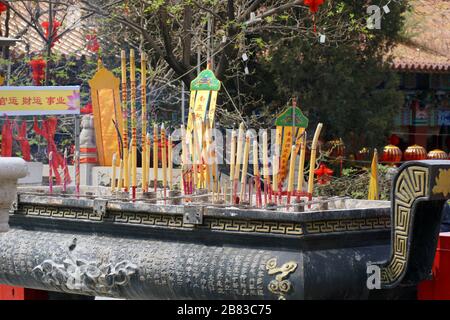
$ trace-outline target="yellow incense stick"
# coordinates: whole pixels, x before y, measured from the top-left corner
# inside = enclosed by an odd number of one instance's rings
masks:
[[[232,182],[234,178],[235,174],[235,169],[236,151],[236,143],[237,135],[236,137],[236,132],[233,128],[231,135],[231,144],[230,163],[230,182]]]
[[[297,188],[298,193],[303,191],[304,173],[305,156],[306,152],[306,140],[307,134],[308,133],[304,132],[301,143],[301,149],[298,173]]]
[[[260,175],[259,170],[259,166],[258,147],[258,142],[255,136],[255,138],[253,141],[253,173],[255,177],[259,176]]]
[[[274,152],[273,159],[272,167],[273,173],[272,171],[273,179],[273,190],[276,194],[278,191],[278,182],[277,184],[278,179],[278,175],[279,159],[277,154],[275,153]]]
[[[135,56],[134,51],[132,48],[130,51],[130,85],[131,89],[130,94],[131,119],[132,141],[132,164],[131,162],[132,168],[132,187],[136,189],[137,183],[137,142],[136,119],[136,110],[135,106],[136,98],[136,90],[135,67]]]
[[[296,157],[296,150],[297,150],[295,145],[293,145],[291,149],[290,162],[288,180],[288,192],[291,193],[293,192],[294,188],[295,169]]]
[[[128,155],[128,121],[127,98],[127,83],[126,60],[126,55],[125,50],[121,50],[121,64],[122,96],[122,100],[123,126],[122,130],[123,146],[123,154],[124,176],[124,188],[126,192],[129,187],[129,181],[128,170],[129,166]]]
[[[316,129],[313,140],[312,144],[310,162],[309,176],[308,185],[308,193],[312,194],[313,190],[314,182],[314,174],[316,158],[317,148],[318,141],[323,124],[319,123]]]
[[[147,65],[147,58],[145,53],[141,51],[141,127],[141,139],[142,151],[141,155],[142,171],[142,188],[146,193],[148,190],[148,172],[149,168],[147,165],[147,159],[148,155],[147,148],[147,114],[146,85],[147,79],[146,75],[147,71],[146,69]]]
[[[173,187],[173,156],[172,143],[172,139],[171,135],[169,135],[168,140],[168,183],[169,189],[172,189]]]
[[[270,183],[269,178],[269,167],[268,148],[268,136],[267,131],[266,129],[263,133],[263,171],[264,179],[269,183]]]
[[[115,192],[116,182],[116,161],[117,161],[116,157],[116,153],[113,153],[112,158],[112,167],[111,184],[111,192]]]
[[[241,123],[239,127],[238,133],[237,144],[236,159],[234,176],[234,180],[238,181],[239,180],[240,172],[240,167],[242,163],[243,150],[244,142],[245,136],[244,138],[245,133],[244,128],[245,130],[244,123]]]
[[[153,171],[154,185],[155,191],[156,191],[158,179],[158,169],[159,165],[158,160],[158,128],[156,123],[154,124],[153,135]]]
[[[244,199],[246,186],[246,182],[248,167],[249,156],[250,146],[250,139],[251,135],[249,131],[247,131],[245,139],[245,143],[243,160],[242,173],[241,182],[241,186],[240,199]]]

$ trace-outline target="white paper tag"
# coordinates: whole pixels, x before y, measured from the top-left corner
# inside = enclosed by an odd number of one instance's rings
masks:
[[[326,39],[326,36],[323,34],[321,34],[319,38],[319,42],[321,43],[325,43]]]
[[[245,66],[244,71],[247,76],[249,74],[249,70],[248,67],[246,67]]]
[[[248,57],[246,53],[243,53],[242,55],[242,59],[244,62],[248,60]]]
[[[386,14],[390,13],[390,9],[389,9],[388,5],[385,5],[383,8],[383,9]]]

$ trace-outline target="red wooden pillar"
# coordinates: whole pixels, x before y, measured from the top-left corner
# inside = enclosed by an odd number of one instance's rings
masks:
[[[0,284],[0,300],[48,300],[48,293],[45,291],[25,288],[9,286]]]

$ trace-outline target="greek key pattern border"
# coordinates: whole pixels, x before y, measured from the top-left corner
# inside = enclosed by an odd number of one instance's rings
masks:
[[[214,231],[250,233],[251,234],[272,234],[277,235],[300,236],[307,234],[321,234],[358,231],[390,229],[390,217],[376,217],[372,218],[319,221],[305,223],[252,220],[245,220],[205,217],[202,225],[195,226],[191,224],[184,223],[182,215],[174,216],[162,214],[110,211],[104,216],[87,209],[75,208],[68,208],[38,205],[21,204],[14,214],[19,215],[38,216],[40,217],[70,219],[81,221],[102,222],[108,222],[137,225],[145,225],[168,228],[191,229],[202,229]]]
[[[378,229],[386,229],[390,228],[391,222],[389,217],[373,217],[375,218],[355,219],[336,220],[322,221],[318,221],[310,222],[306,223],[306,230],[308,234],[329,233],[339,232],[360,231]]]
[[[398,177],[393,191],[394,195],[393,203],[394,215],[394,223],[392,247],[392,255],[390,260],[386,265],[381,268],[381,279],[382,285],[389,286],[399,280],[406,270],[407,261],[408,257],[411,220],[411,211],[415,200],[420,197],[424,197],[428,195],[429,168],[418,166],[411,166],[402,171]]]

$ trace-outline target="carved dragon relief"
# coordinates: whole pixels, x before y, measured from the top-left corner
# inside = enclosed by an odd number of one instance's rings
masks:
[[[107,296],[119,297],[119,287],[127,285],[130,281],[131,276],[138,273],[138,266],[126,259],[116,263],[110,262],[109,263],[94,261],[89,261],[75,257],[72,251],[74,247],[69,247],[69,251],[66,258],[61,262],[55,261],[51,259],[47,259],[33,268],[33,276],[37,279],[62,291],[67,292],[77,292],[94,295],[104,294]]]

